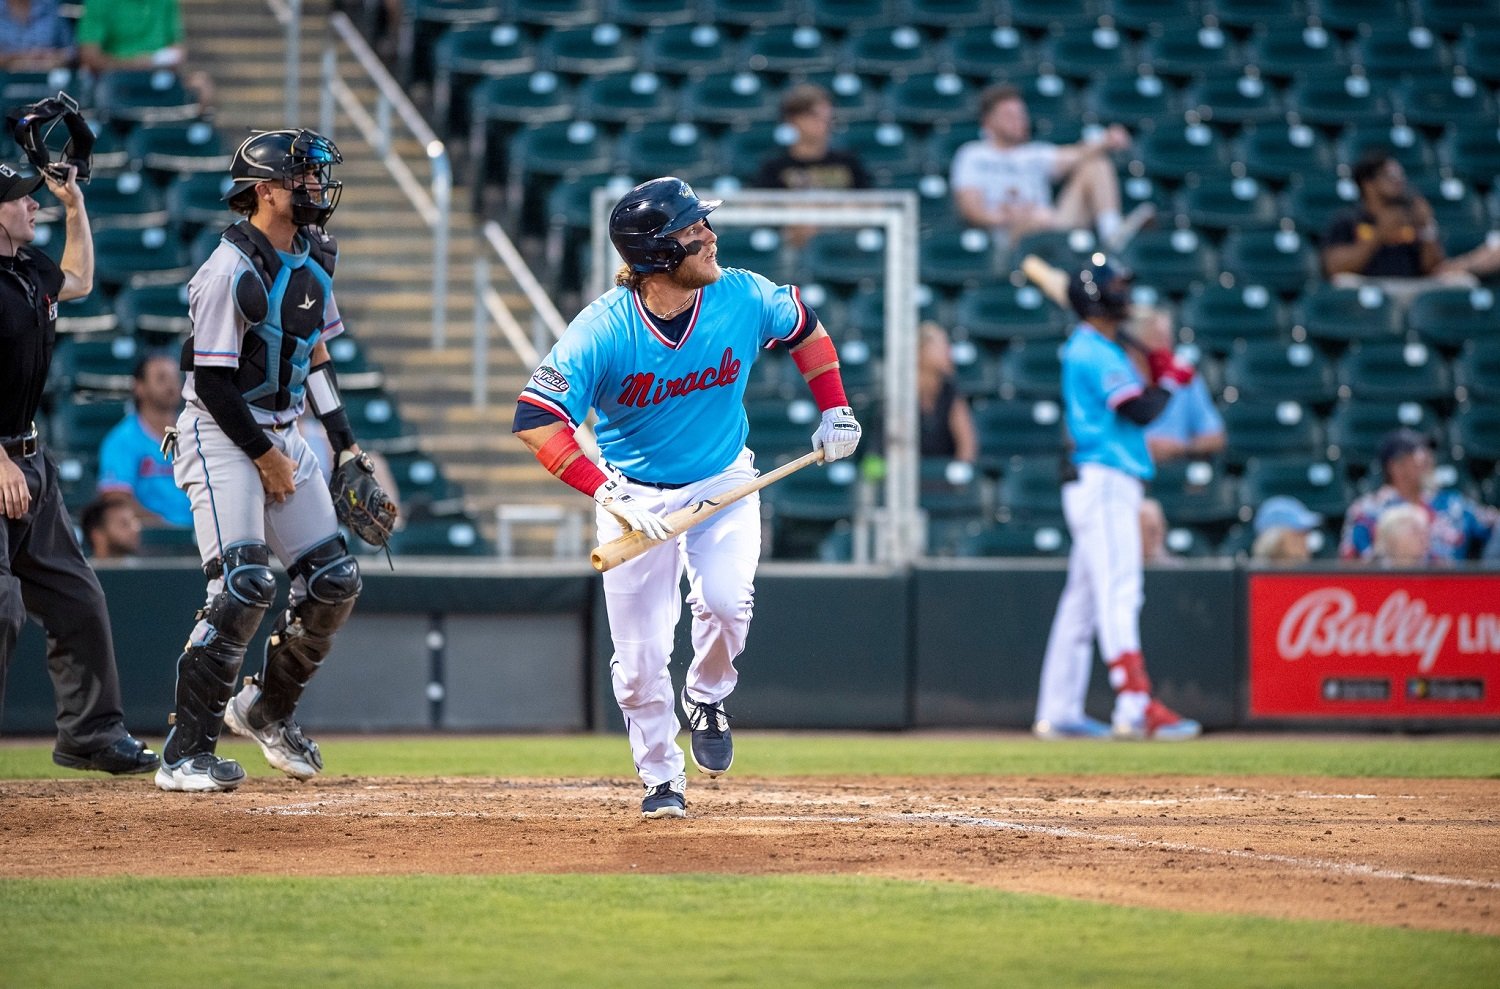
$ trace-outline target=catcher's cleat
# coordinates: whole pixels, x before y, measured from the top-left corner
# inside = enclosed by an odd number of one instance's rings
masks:
[[[262,687],[252,678],[247,678],[245,686],[226,706],[224,724],[237,734],[253,739],[259,746],[271,766],[296,779],[307,781],[323,769],[323,761],[317,743],[305,737],[299,725],[290,718],[273,722],[261,728],[254,727],[250,717],[250,709],[260,697]]]
[[[246,775],[242,767],[235,761],[218,757],[214,754],[205,752],[186,757],[173,764],[163,763],[156,773],[155,783],[159,789],[166,791],[191,792],[212,792],[233,790],[244,781]]]
[[[673,780],[653,786],[647,786],[645,796],[642,802],[642,817],[653,819],[667,817],[680,818],[686,817],[685,800],[685,776],[679,775]]]
[[[1044,719],[1036,721],[1032,728],[1033,735],[1039,739],[1047,741],[1081,739],[1107,739],[1111,737],[1111,727],[1103,722],[1086,716],[1078,721],[1063,723],[1052,722]]]
[[[691,730],[691,749],[694,762],[700,771],[712,777],[717,777],[730,770],[733,760],[733,741],[728,722],[729,718],[721,703],[705,703],[692,701],[684,689],[681,699]]]

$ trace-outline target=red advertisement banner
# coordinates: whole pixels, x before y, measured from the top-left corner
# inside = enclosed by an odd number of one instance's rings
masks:
[[[1453,719],[1500,717],[1500,574],[1251,573],[1249,579],[1250,717]]]

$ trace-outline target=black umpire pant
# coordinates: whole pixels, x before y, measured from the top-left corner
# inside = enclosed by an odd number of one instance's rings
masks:
[[[18,638],[28,614],[40,621],[48,637],[47,666],[54,687],[58,749],[81,755],[109,746],[125,735],[121,695],[105,598],[95,574],[80,549],[58,485],[56,464],[43,448],[30,456],[10,455],[27,480],[32,500],[24,518],[4,518],[0,531],[0,683],[14,653]]]

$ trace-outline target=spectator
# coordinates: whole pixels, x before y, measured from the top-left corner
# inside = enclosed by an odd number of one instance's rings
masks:
[[[57,0],[5,0],[0,5],[0,70],[15,72],[45,71],[70,65],[75,55],[71,26],[60,14]]]
[[[99,449],[100,473],[98,487],[104,493],[124,493],[135,506],[141,522],[149,526],[192,527],[193,519],[189,499],[175,483],[172,465],[161,450],[167,428],[174,427],[182,406],[182,381],[176,358],[161,352],[144,355],[133,369],[134,410],[107,433]]]
[[[1346,512],[1339,556],[1346,560],[1368,560],[1373,556],[1377,522],[1384,510],[1405,502],[1423,508],[1429,518],[1430,540],[1428,563],[1452,562],[1477,556],[1494,531],[1500,511],[1478,504],[1453,489],[1434,491],[1432,441],[1411,429],[1397,429],[1385,435],[1380,444],[1378,458],[1384,482],[1379,489],[1356,500]]]
[[[1027,107],[1018,89],[1005,83],[987,88],[980,96],[980,122],[983,138],[961,145],[952,162],[950,182],[958,215],[971,226],[992,228],[996,236],[1014,241],[1035,231],[1095,228],[1106,251],[1116,252],[1154,216],[1154,207],[1143,203],[1122,219],[1120,188],[1110,154],[1130,147],[1130,133],[1117,124],[1106,129],[1099,137],[1067,146],[1033,140]],[[1053,184],[1062,183],[1054,202]]]
[[[977,430],[967,396],[958,390],[949,337],[943,327],[933,321],[925,321],[920,328],[918,383],[921,453],[923,457],[945,458],[973,465],[977,461],[979,449]]]
[[[96,560],[125,558],[138,555],[141,547],[141,527],[130,498],[107,492],[99,495],[82,510],[80,522],[91,557]]]
[[[1273,496],[1265,500],[1257,510],[1253,522],[1255,537],[1251,558],[1260,562],[1283,564],[1307,563],[1311,557],[1308,534],[1322,525],[1323,516],[1310,510],[1298,499],[1288,496]]]
[[[827,90],[815,84],[800,84],[791,88],[782,99],[780,110],[783,124],[791,128],[795,135],[793,142],[782,151],[769,155],[760,163],[754,183],[757,187],[794,190],[841,190],[870,188],[870,178],[857,153],[851,150],[831,147],[834,112],[832,100]],[[801,247],[816,231],[815,226],[800,225],[786,228],[785,235],[790,246]]]
[[[1166,545],[1167,523],[1161,504],[1157,499],[1146,497],[1141,500],[1139,512],[1143,563],[1148,565],[1167,566],[1174,566],[1181,564],[1181,558],[1172,552]]]
[[[1431,557],[1430,524],[1427,513],[1417,504],[1401,503],[1382,510],[1376,524],[1372,558],[1380,566],[1396,568],[1414,568],[1426,566]]]
[[[1159,465],[1173,460],[1212,457],[1223,451],[1226,445],[1225,426],[1202,375],[1196,375],[1189,384],[1173,393],[1161,415],[1146,427],[1146,440],[1153,462]],[[1175,340],[1169,313],[1152,307],[1141,307],[1134,318],[1133,335],[1148,352],[1174,348]],[[1137,362],[1142,363],[1145,357],[1137,353]]]
[[[185,85],[205,107],[213,102],[213,85],[207,73],[201,71],[189,72],[186,66],[187,53],[178,0],[88,0],[77,28],[78,57],[83,67],[97,74],[124,69],[171,69],[181,76]]]

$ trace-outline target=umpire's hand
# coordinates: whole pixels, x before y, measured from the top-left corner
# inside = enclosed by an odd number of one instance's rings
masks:
[[[0,508],[8,518],[21,519],[28,511],[31,499],[29,488],[24,475],[16,464],[4,453],[0,451]]]
[[[267,498],[280,504],[295,491],[295,480],[296,462],[287,456],[280,450],[274,447],[254,460]]]

